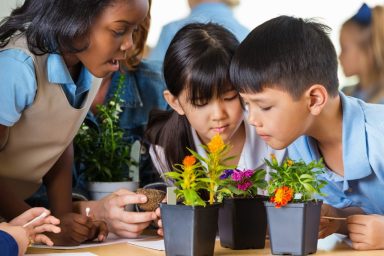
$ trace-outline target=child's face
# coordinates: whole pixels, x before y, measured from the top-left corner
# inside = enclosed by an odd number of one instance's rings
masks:
[[[344,74],[348,77],[355,75],[360,75],[363,71],[366,64],[365,60],[365,56],[364,52],[359,44],[359,36],[361,32],[358,28],[351,24],[343,27],[340,33],[340,43],[341,51],[339,57],[340,63],[343,69]]]
[[[305,132],[308,126],[309,114],[306,107],[306,103],[303,99],[295,100],[287,93],[278,89],[265,88],[261,93],[240,93],[248,110],[248,122],[255,127],[257,134],[270,146],[275,149],[282,149],[286,147]]]
[[[124,60],[125,51],[129,50],[132,46],[132,33],[143,20],[148,12],[148,0],[116,0],[113,4],[106,8],[102,14],[96,19],[94,24],[91,29],[89,38],[90,42],[89,47],[85,50],[75,55],[88,69],[91,73],[97,77],[104,77],[110,73],[119,70],[119,61]]]
[[[196,130],[197,134],[204,144],[207,144],[216,133],[220,133],[224,141],[228,143],[237,131],[244,119],[243,110],[238,93],[235,90],[229,91],[220,97],[211,99],[206,105],[194,106],[187,100],[186,91],[184,90],[178,98],[180,105],[192,127]]]

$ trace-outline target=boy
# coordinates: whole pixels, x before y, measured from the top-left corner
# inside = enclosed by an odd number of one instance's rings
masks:
[[[245,103],[249,109],[249,122],[254,125],[259,135],[273,148],[280,149],[288,146],[290,158],[297,160],[302,159],[307,162],[322,158],[326,166],[326,173],[318,178],[327,179],[328,185],[322,190],[326,195],[321,215],[340,217],[348,217],[347,221],[333,220],[322,220],[319,235],[320,239],[333,233],[348,233],[353,243],[353,248],[362,250],[369,249],[384,249],[384,236],[382,232],[384,225],[384,216],[366,214],[384,214],[384,160],[381,154],[384,148],[380,142],[384,136],[384,106],[367,104],[357,99],[348,97],[338,91],[337,60],[335,50],[326,32],[330,28],[319,23],[286,16],[281,16],[268,21],[254,29],[240,45],[233,58],[230,69],[231,80],[237,87]]]

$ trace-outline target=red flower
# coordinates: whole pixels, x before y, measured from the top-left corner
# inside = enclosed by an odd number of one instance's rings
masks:
[[[279,208],[286,205],[287,203],[291,201],[293,197],[294,191],[293,189],[286,186],[282,186],[284,187],[277,188],[274,193],[274,196],[271,197],[270,201],[275,204],[275,208]]]

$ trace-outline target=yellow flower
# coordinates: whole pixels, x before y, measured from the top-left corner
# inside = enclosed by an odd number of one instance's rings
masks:
[[[221,137],[220,134],[217,134],[213,136],[211,140],[207,145],[210,153],[215,153],[219,152],[224,149],[225,145],[224,142]]]
[[[186,156],[183,160],[183,164],[185,167],[189,167],[193,166],[196,162],[196,158],[192,155],[188,155],[190,156]]]
[[[288,159],[287,160],[287,164],[288,166],[292,166],[294,163],[292,160]]]

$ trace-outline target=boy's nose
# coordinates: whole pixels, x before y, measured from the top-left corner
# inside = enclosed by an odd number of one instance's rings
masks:
[[[249,124],[256,127],[261,127],[262,125],[261,121],[257,118],[256,117],[256,116],[251,113],[250,114],[249,112],[248,117],[247,119]]]

